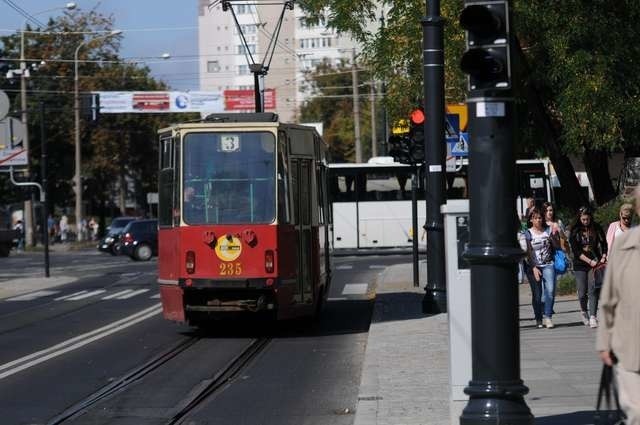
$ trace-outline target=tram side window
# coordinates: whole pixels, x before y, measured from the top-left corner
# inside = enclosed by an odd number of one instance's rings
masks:
[[[173,199],[174,183],[173,154],[173,142],[171,137],[164,137],[160,139],[160,154],[159,193],[159,204],[158,217],[160,226],[171,226],[172,222]]]

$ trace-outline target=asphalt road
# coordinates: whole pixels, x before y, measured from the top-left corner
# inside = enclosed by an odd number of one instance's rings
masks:
[[[90,424],[164,424],[183,408],[208,384],[220,378],[220,373],[255,341],[265,341],[263,345],[183,419],[188,424],[352,424],[372,306],[373,287],[376,275],[387,265],[407,261],[407,257],[337,257],[334,263],[334,279],[329,301],[321,319],[315,323],[302,322],[264,323],[255,320],[241,323],[223,322],[205,332],[164,321],[159,313],[155,272],[155,259],[148,263],[131,262],[128,258],[83,251],[54,254],[52,274],[61,273],[78,278],[74,283],[0,301],[0,415],[3,424],[45,424],[100,390],[119,383],[120,379],[186,341],[190,345],[144,373],[107,398],[87,406],[86,412],[59,423]],[[0,280],[32,273],[36,256],[25,254],[3,259]]]

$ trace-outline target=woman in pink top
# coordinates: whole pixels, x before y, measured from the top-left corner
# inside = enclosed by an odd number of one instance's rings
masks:
[[[631,226],[631,222],[633,214],[633,207],[630,203],[626,203],[621,205],[619,212],[619,220],[611,223],[608,228],[606,236],[607,244],[610,250],[612,249],[615,238],[624,232],[628,231]]]

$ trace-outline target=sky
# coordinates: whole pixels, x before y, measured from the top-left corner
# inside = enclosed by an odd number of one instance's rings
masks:
[[[76,0],[77,9],[89,10],[94,9],[105,15],[112,15],[115,19],[114,29],[123,30],[120,54],[123,58],[145,62],[151,68],[153,76],[167,83],[173,91],[199,90],[198,67],[197,0]],[[49,18],[63,13],[63,8],[68,1],[64,0],[0,0],[0,35],[7,35],[18,30],[26,20],[7,3],[15,4],[41,21],[46,23]],[[166,52],[172,56],[168,59],[159,58]],[[39,13],[54,8],[60,9]]]

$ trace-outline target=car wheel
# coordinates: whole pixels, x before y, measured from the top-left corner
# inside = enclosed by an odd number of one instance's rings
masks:
[[[135,253],[135,257],[140,261],[147,261],[151,259],[152,255],[152,251],[151,247],[147,244],[141,244],[136,248]]]
[[[119,243],[114,243],[111,248],[110,251],[111,255],[116,256],[120,254],[121,248],[121,244]]]

